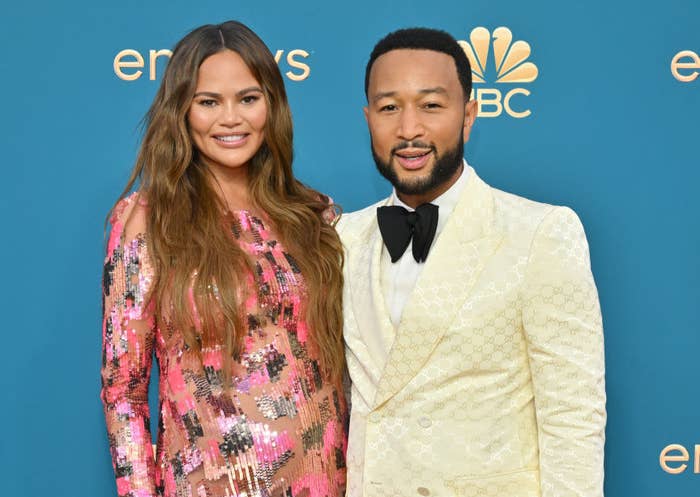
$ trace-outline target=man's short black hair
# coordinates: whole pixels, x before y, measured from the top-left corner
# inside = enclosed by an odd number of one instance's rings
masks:
[[[463,50],[454,38],[445,31],[435,29],[419,27],[396,30],[387,35],[376,44],[367,63],[365,75],[365,93],[367,98],[368,94],[369,79],[371,68],[378,57],[392,50],[403,49],[430,50],[447,54],[452,57],[456,64],[457,74],[465,95],[465,101],[469,100],[472,88],[472,76],[469,61]]]

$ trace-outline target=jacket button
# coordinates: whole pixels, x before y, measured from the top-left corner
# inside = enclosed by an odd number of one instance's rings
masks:
[[[418,487],[417,490],[418,494],[425,497],[430,495],[430,490],[424,487]]]
[[[372,413],[371,413],[369,417],[369,421],[373,423],[377,423],[380,421],[381,417],[381,416],[379,413],[375,412]]]
[[[430,427],[432,424],[432,422],[430,418],[424,416],[420,418],[419,417],[418,423],[421,427],[426,428]]]

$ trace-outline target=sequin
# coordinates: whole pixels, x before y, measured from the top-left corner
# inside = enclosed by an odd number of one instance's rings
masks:
[[[223,388],[221,349],[203,350],[201,361],[184,345],[178,331],[167,325],[157,326],[144,301],[154,276],[145,236],[139,235],[127,241],[123,235],[122,214],[135,203],[134,195],[121,202],[115,211],[103,276],[104,319],[103,324],[102,396],[119,497],[217,497],[228,496],[265,497],[337,497],[345,494],[345,462],[347,410],[342,394],[321,378],[317,358],[306,345],[307,328],[302,316],[306,293],[298,265],[265,225],[264,221],[243,210],[235,213],[231,233],[252,259],[257,292],[245,302],[248,331],[241,360],[233,364],[233,387],[227,391]],[[158,442],[155,461],[151,446],[147,390],[154,352],[158,359],[160,404]]]

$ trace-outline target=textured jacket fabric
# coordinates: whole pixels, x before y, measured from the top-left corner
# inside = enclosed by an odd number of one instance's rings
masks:
[[[352,388],[348,463],[348,497],[440,496],[497,497],[602,497],[603,488],[604,427],[606,422],[602,323],[596,287],[590,269],[588,246],[580,221],[571,209],[538,203],[491,188],[471,170],[459,202],[433,247],[401,317],[388,357],[378,357],[370,343],[392,326],[385,306],[380,283],[381,238],[376,221],[376,208],[387,200],[343,217],[338,226],[346,251],[344,304],[346,349]]]

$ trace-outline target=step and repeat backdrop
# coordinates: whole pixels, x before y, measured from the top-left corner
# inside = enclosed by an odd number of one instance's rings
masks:
[[[580,216],[586,229],[605,323],[608,406],[605,490],[608,497],[691,497],[700,495],[700,399],[698,381],[700,343],[700,4],[695,0],[588,2],[456,0],[413,1],[363,0],[348,2],[269,0],[265,2],[201,1],[43,2],[5,4],[0,20],[2,108],[0,126],[2,148],[3,206],[3,357],[1,361],[0,464],[4,495],[34,497],[88,497],[116,495],[99,394],[101,353],[100,283],[104,245],[104,217],[123,188],[134,161],[140,137],[140,121],[153,98],[174,43],[193,27],[235,18],[247,24],[267,42],[285,78],[295,122],[295,169],[304,181],[334,197],[348,212],[385,197],[390,189],[375,171],[362,111],[364,66],[375,42],[391,30],[411,26],[437,27],[452,33],[472,59],[479,116],[464,156],[492,186],[540,201],[571,206]]]

